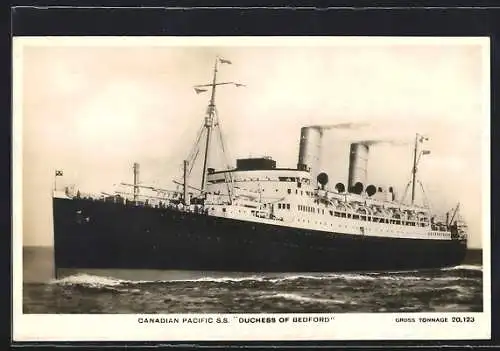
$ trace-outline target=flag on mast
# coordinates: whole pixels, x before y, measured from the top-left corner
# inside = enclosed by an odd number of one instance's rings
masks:
[[[427,155],[431,153],[431,151],[429,150],[423,150],[422,153],[422,155]]]
[[[221,64],[231,64],[233,63],[229,60],[219,57],[219,60]]]
[[[203,92],[205,92],[208,90],[206,89],[205,89],[194,87],[196,93],[199,94]]]
[[[63,176],[63,171],[61,170],[56,170],[55,173],[56,178],[58,176]]]

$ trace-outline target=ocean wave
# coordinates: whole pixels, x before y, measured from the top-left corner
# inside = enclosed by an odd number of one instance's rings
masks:
[[[300,275],[294,275],[277,278],[269,278],[265,280],[273,283],[291,281],[304,279],[302,280],[334,280],[338,279],[345,280],[373,280],[377,278],[366,275],[361,274],[349,273],[342,274],[342,273],[329,273],[322,275],[306,275],[308,274]]]
[[[464,264],[464,265],[455,266],[453,267],[449,267],[441,269],[441,270],[445,271],[456,270],[469,270],[482,271],[483,269],[484,268],[480,265],[468,265]]]
[[[375,278],[368,275],[349,273],[328,273],[324,274],[300,274],[288,275],[279,277],[266,275],[237,277],[207,277],[188,279],[176,279],[156,281],[138,281],[134,283],[174,282],[219,282],[223,283],[230,282],[243,282],[247,281],[266,282],[275,283],[299,280],[330,280],[334,279],[355,280],[374,280]]]
[[[458,281],[458,280],[462,281],[466,281],[475,280],[473,279],[461,277],[434,277],[436,278],[431,278],[428,280],[433,281]]]
[[[251,281],[257,281],[261,282],[265,280],[265,277],[252,276],[247,277],[212,277],[190,278],[177,278],[157,280],[141,280],[125,281],[126,284],[152,284],[171,283],[194,282],[203,282],[226,283],[240,282]]]
[[[362,280],[366,281],[367,280],[375,280],[378,278],[369,275],[363,274],[358,274],[351,273],[347,274],[338,274],[331,276],[340,279],[351,281],[355,281]]]
[[[97,288],[104,287],[117,286],[128,282],[129,281],[108,277],[98,276],[86,274],[78,274],[58,279],[53,280],[49,283],[52,284],[67,286],[77,285],[90,287]]]
[[[224,283],[228,282],[232,282],[255,281],[264,281],[265,279],[264,277],[254,276],[250,276],[246,277],[206,277],[190,279],[176,279],[166,280],[156,281],[159,282],[220,282]],[[150,283],[154,281],[152,281],[142,281],[140,282]]]
[[[408,275],[381,273],[374,274],[370,273],[363,274],[351,273],[330,273],[322,275],[312,275],[302,274],[279,277],[254,276],[234,278],[236,277],[221,277],[217,278],[213,277],[207,277],[192,279],[178,279],[154,281],[135,281],[132,283],[146,283],[179,282],[218,282],[222,283],[233,282],[241,282],[250,281],[276,283],[284,282],[282,283],[299,280],[333,280],[356,281],[376,281],[380,280],[385,281],[453,281],[467,279],[462,277],[432,277]]]
[[[435,289],[435,290],[440,291],[453,291],[461,294],[465,294],[470,292],[470,289],[463,286],[455,285],[451,285],[453,286],[449,286]]]
[[[419,286],[414,288],[411,293],[407,292],[416,296],[429,295],[429,294],[440,300],[451,300],[468,296],[473,293],[474,289],[470,287],[466,286],[456,285],[448,285],[444,286]]]
[[[375,279],[389,281],[426,281],[430,282],[435,281],[456,281],[460,280],[462,281],[467,280],[471,280],[470,279],[462,277],[429,277],[409,276],[381,276]]]
[[[175,278],[164,280],[127,280],[104,276],[100,276],[82,273],[54,280],[50,284],[82,286],[93,288],[146,284],[160,284],[190,282],[225,283],[253,282],[272,283],[285,283],[300,280],[314,280],[318,281],[325,280],[337,280],[350,282],[363,281],[449,281],[465,280],[468,278],[452,276],[444,277],[436,277],[421,275],[414,275],[409,272],[384,273],[382,272],[372,273],[368,272],[358,273],[343,273],[293,274],[284,276],[254,275],[235,277],[212,277],[208,276],[196,278]],[[461,265],[456,267],[444,268],[441,271],[471,270],[474,271],[482,271],[482,267],[471,265]]]
[[[65,277],[64,278],[52,280],[49,284],[66,285],[78,285],[97,288],[123,285],[138,284],[170,283],[173,282],[231,282],[254,281],[264,281],[263,277],[254,276],[244,277],[206,277],[191,279],[152,280],[127,280],[110,277],[86,274],[82,273]]]
[[[233,283],[242,282],[263,282],[276,283],[300,280],[343,280],[347,281],[400,280],[421,280],[421,277],[383,276],[373,276],[365,274],[346,273],[344,274],[340,273],[336,274],[314,275],[303,274],[280,277],[253,276],[239,277],[205,277],[188,279],[176,278],[165,280],[127,280],[110,277],[85,274],[79,274],[70,276],[60,279],[54,280],[49,283],[53,284],[71,286],[82,286],[94,288],[119,286],[128,285],[155,284],[170,283],[193,282]]]
[[[302,279],[307,280],[309,279],[314,280],[334,280],[359,281],[430,281],[448,281],[467,280],[467,278],[461,277],[430,277],[410,275],[403,275],[397,274],[393,275],[385,274],[380,273],[380,274],[373,275],[369,273],[367,274],[358,274],[348,273],[346,274],[332,274],[321,276],[306,276],[308,275],[295,276],[277,279],[270,279],[267,281],[274,282],[278,282],[282,281]]]
[[[314,303],[335,304],[347,304],[351,302],[343,300],[330,299],[304,296],[298,294],[290,293],[277,293],[275,294],[263,295],[259,298],[266,299],[280,299],[291,300],[296,301],[302,303]]]
[[[130,283],[141,284],[161,283],[182,282],[209,282],[220,283],[243,282],[249,281],[277,283],[298,280],[330,280],[334,279],[355,280],[373,280],[377,278],[366,275],[349,273],[343,274],[339,273],[339,274],[328,273],[323,275],[313,275],[305,274],[289,275],[280,277],[263,275],[259,276],[227,277],[216,277],[186,278],[176,278],[165,280],[157,280],[155,281],[151,280],[147,281],[143,280],[135,281],[126,281]]]
[[[434,312],[467,312],[468,310],[467,306],[465,306],[455,303],[449,303],[440,306],[440,305],[432,305],[429,307],[433,308]]]
[[[370,272],[366,272],[366,274],[375,276],[379,275],[392,274],[403,274],[416,273],[420,273],[421,271],[422,270],[415,269],[413,270],[407,270],[389,271],[380,271]]]

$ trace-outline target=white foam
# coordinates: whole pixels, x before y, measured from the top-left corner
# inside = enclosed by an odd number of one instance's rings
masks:
[[[369,275],[363,274],[358,274],[351,273],[347,274],[337,274],[329,276],[350,281],[367,280],[377,280],[378,278]]]
[[[437,277],[435,278],[431,278],[428,280],[433,281],[455,281],[459,280],[463,281],[465,280],[469,280],[471,279],[460,277]]]
[[[483,269],[483,267],[479,265],[461,265],[453,267],[445,268],[441,269],[446,271],[450,270],[473,270],[482,271]]]
[[[51,284],[70,285],[82,285],[95,287],[108,286],[114,286],[124,284],[147,284],[158,283],[181,282],[219,282],[223,283],[230,282],[256,281],[261,282],[270,282],[274,283],[284,281],[291,281],[299,279],[326,280],[336,279],[353,280],[374,280],[383,278],[381,277],[375,277],[367,275],[350,273],[342,274],[312,275],[292,275],[274,278],[262,276],[228,277],[205,277],[189,279],[190,278],[176,278],[164,280],[127,280],[110,277],[86,274],[82,273],[51,281]]]
[[[291,281],[299,279],[326,280],[334,279],[357,280],[371,280],[376,279],[366,275],[354,274],[350,273],[344,274],[329,274],[325,275],[309,275],[307,274],[289,275],[281,277],[259,276],[233,277],[206,277],[189,279],[175,278],[166,280],[148,281],[132,281],[137,284],[156,283],[179,282],[223,282],[221,283],[230,282],[255,281],[262,282],[270,282],[275,283],[285,281]]]
[[[85,274],[79,274],[77,275],[70,276],[60,279],[54,280],[50,282],[51,284],[66,285],[80,285],[94,287],[116,286],[118,285],[129,282],[129,281],[117,279],[109,277],[98,276]]]
[[[158,282],[156,283],[179,282],[231,282],[254,281],[264,281],[264,277],[252,276],[246,277],[205,277],[193,279],[173,279],[169,280],[149,281],[138,281],[133,283],[153,283]]]
[[[466,280],[465,278],[459,277],[427,277],[407,276],[385,276],[381,277],[376,278],[382,280],[397,281],[451,281],[462,280]]]
[[[300,279],[321,280],[333,280],[358,281],[374,281],[378,280],[387,281],[419,281],[423,280],[430,281],[453,281],[465,278],[455,277],[427,277],[408,275],[386,275],[386,273],[367,273],[363,274],[357,273],[346,273],[304,274],[288,275],[280,277],[261,275],[255,275],[239,277],[212,277],[208,276],[197,278],[176,278],[164,280],[126,280],[110,277],[86,274],[82,273],[51,281],[51,284],[70,285],[79,285],[91,287],[99,287],[114,286],[126,284],[145,284],[160,283],[183,282],[214,282],[225,283],[251,281],[276,283],[296,280]],[[462,265],[458,266],[441,269],[446,271],[455,270],[471,270],[482,271],[482,267],[474,265]]]
[[[130,283],[156,283],[179,282],[219,282],[223,283],[228,282],[234,282],[251,281],[276,283],[296,280],[300,279],[319,280],[334,280],[338,279],[350,281],[372,281],[379,280],[402,281],[418,281],[422,280],[431,281],[451,281],[465,279],[460,277],[427,277],[415,276],[397,275],[395,276],[369,273],[365,274],[347,273],[344,274],[340,273],[339,274],[331,273],[330,274],[320,275],[292,275],[274,278],[262,276],[234,277],[207,277],[192,279],[176,279],[152,281],[134,281]],[[455,267],[449,269],[467,269],[460,266],[462,268]],[[474,268],[466,268],[469,269],[476,269]]]
[[[318,275],[302,275],[298,274],[300,275],[293,275],[277,278],[273,278],[267,279],[267,281],[272,282],[291,281],[295,280],[302,279],[321,280],[330,279],[333,277],[330,275],[322,275],[324,276]]]
[[[463,294],[464,293],[469,293],[469,290],[466,288],[462,286],[457,285],[453,285],[453,286],[444,287],[437,290],[446,289],[453,290]]]
[[[302,303],[305,302],[311,302],[331,304],[346,304],[347,302],[343,300],[328,299],[322,298],[308,297],[297,294],[291,293],[276,293],[278,294],[264,295],[260,297],[265,298],[281,298],[289,300],[297,301]]]

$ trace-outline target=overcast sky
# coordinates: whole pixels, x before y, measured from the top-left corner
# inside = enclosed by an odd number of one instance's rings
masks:
[[[74,184],[84,191],[113,191],[113,184],[123,181],[132,182],[132,163],[141,163],[141,182],[173,188],[172,178],[181,176],[182,161],[189,153],[204,116],[209,95],[195,93],[191,86],[210,82],[215,55],[219,55],[232,61],[233,65],[221,65],[219,75],[220,81],[236,81],[246,84],[247,88],[221,87],[217,94],[217,105],[230,158],[264,155],[272,156],[280,167],[296,167],[300,129],[303,125],[366,122],[369,126],[358,130],[331,130],[325,133],[322,169],[328,173],[332,183],[347,180],[349,141],[371,139],[398,140],[398,145],[382,144],[372,146],[367,176],[371,183],[395,187],[400,195],[410,177],[413,141],[417,132],[428,136],[429,140],[424,147],[432,152],[422,158],[418,173],[432,208],[443,213],[461,201],[463,217],[470,225],[471,247],[481,247],[482,190],[483,180],[482,145],[489,145],[489,125],[485,117],[489,112],[488,58],[483,41],[433,40],[429,42],[407,38],[393,41],[358,39],[326,40],[233,39],[173,40],[75,39],[52,40],[41,38],[25,42],[14,58],[14,70],[21,69],[19,105],[13,108],[22,118],[24,217],[24,245],[52,245],[51,189],[53,185],[55,168],[65,171],[59,185]]]

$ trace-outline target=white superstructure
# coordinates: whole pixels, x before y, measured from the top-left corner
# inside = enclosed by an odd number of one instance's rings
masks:
[[[427,208],[416,206],[408,206],[392,200],[389,193],[376,193],[370,196],[365,192],[358,194],[321,189],[313,185],[310,173],[305,171],[289,169],[237,169],[209,173],[207,180],[207,200],[205,205],[209,215],[328,232],[361,235],[422,239],[451,240],[452,234],[445,224],[433,223]],[[262,163],[273,160],[261,158]],[[258,163],[260,159],[252,159]]]

